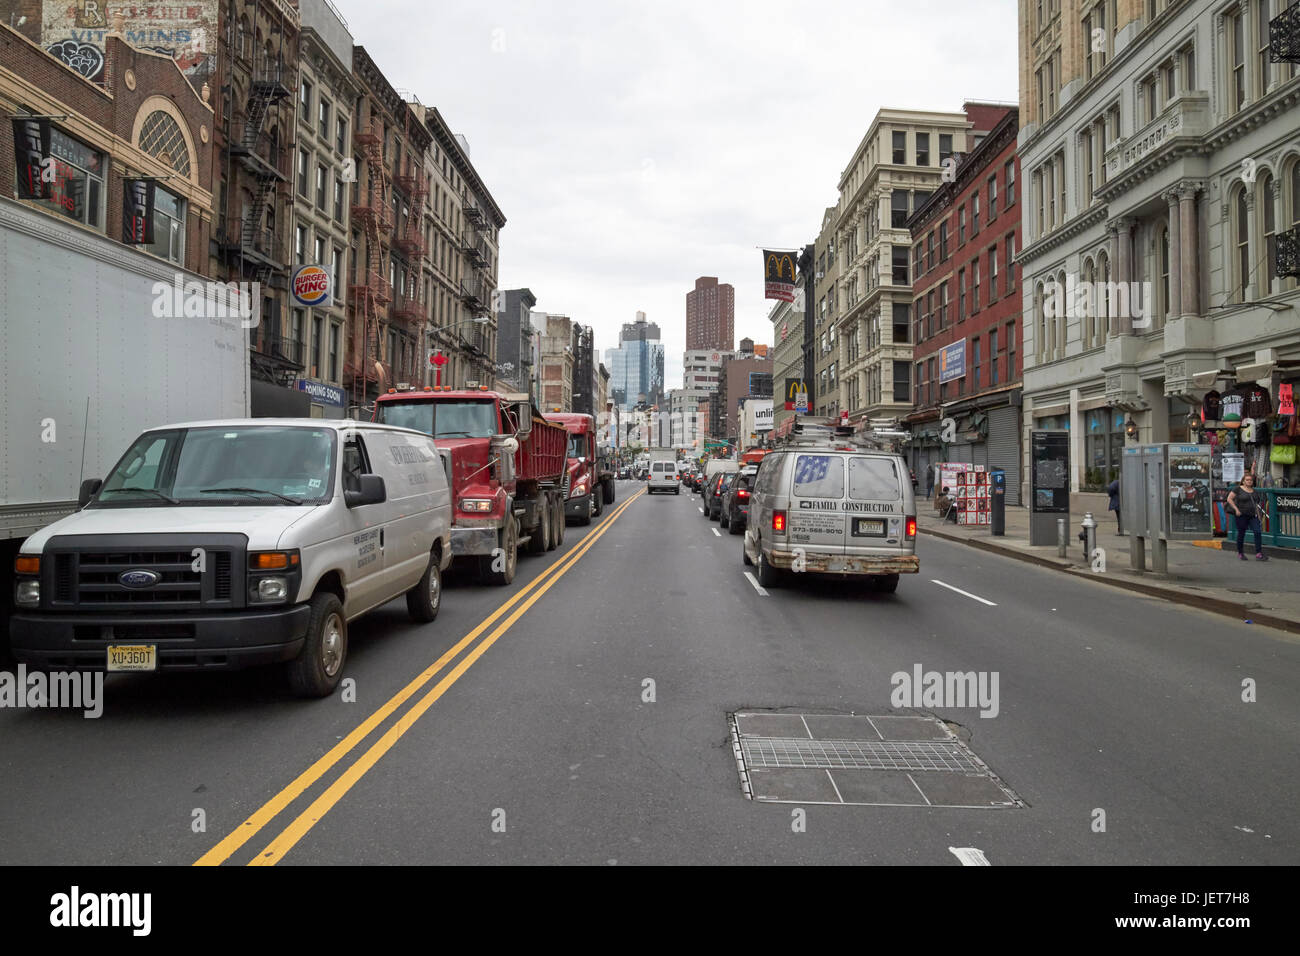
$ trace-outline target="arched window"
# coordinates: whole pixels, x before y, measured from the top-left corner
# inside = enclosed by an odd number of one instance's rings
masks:
[[[155,157],[185,177],[189,177],[191,170],[191,162],[188,145],[179,124],[171,115],[161,109],[151,112],[145,119],[138,136],[138,146],[145,152]]]
[[[237,30],[236,47],[239,58],[247,58],[248,54],[247,46],[248,28],[249,26],[247,18],[241,16],[238,22]]]
[[[1036,353],[1040,364],[1046,361],[1047,355],[1047,323],[1044,305],[1044,285],[1040,282],[1035,285],[1033,302],[1035,323]]]
[[[1289,201],[1290,205],[1289,214],[1283,218],[1288,223],[1290,229],[1300,229],[1300,159],[1296,159],[1291,163],[1289,178],[1290,182],[1289,189]],[[1289,288],[1295,288],[1300,285],[1300,278],[1290,276],[1286,281]]]
[[[1084,314],[1081,318],[1081,334],[1082,344],[1085,349],[1091,348],[1095,343],[1097,330],[1096,325],[1097,308],[1096,303],[1096,268],[1093,261],[1090,257],[1084,259],[1082,271],[1083,288],[1087,291],[1087,295],[1083,302]]]
[[[1246,302],[1250,273],[1248,212],[1245,188],[1239,187],[1234,204],[1235,216],[1236,268],[1236,289],[1237,301]]]
[[[1152,311],[1161,317],[1161,327],[1167,321],[1170,315],[1170,238],[1168,225],[1163,223],[1160,229],[1160,243],[1159,247],[1161,288],[1162,298],[1158,308]],[[1149,309],[1151,303],[1144,303]]]
[[[1258,178],[1258,190],[1256,202],[1260,215],[1263,242],[1261,246],[1265,259],[1264,267],[1261,271],[1263,283],[1259,293],[1261,297],[1269,295],[1273,287],[1273,281],[1276,276],[1276,249],[1277,219],[1273,194],[1274,176],[1267,172]]]
[[[1110,273],[1108,255],[1104,249],[1098,253],[1097,264],[1097,271],[1099,287],[1096,299],[1096,308],[1098,319],[1098,331],[1103,343],[1109,334],[1110,299],[1108,293],[1108,289],[1110,282]]]
[[[1054,353],[1057,358],[1063,358],[1066,346],[1067,324],[1067,317],[1070,313],[1069,304],[1066,300],[1066,290],[1067,284],[1066,275],[1063,271],[1058,273],[1057,280],[1060,297],[1059,303],[1061,307],[1057,309],[1057,314],[1054,324]]]

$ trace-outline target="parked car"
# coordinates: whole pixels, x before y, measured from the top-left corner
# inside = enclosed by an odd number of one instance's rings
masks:
[[[755,480],[743,544],[743,563],[758,565],[758,581],[764,588],[779,584],[785,571],[797,567],[802,573],[870,577],[878,591],[895,592],[901,573],[917,573],[915,501],[908,469],[901,456],[857,443],[848,429],[796,424],[788,445],[765,456]]]
[[[349,622],[402,595],[412,620],[429,623],[439,614],[443,573],[452,559],[449,461],[427,433],[387,425],[343,420],[256,418],[169,425],[147,430],[134,441],[104,479],[83,481],[79,511],[26,538],[18,557],[17,613],[11,618],[11,642],[16,659],[49,670],[143,671],[231,669],[266,663],[283,664],[292,690],[301,696],[328,697],[339,683],[347,659]]]
[[[716,488],[711,496],[708,508],[708,519],[715,521],[720,520],[722,509],[723,500],[738,472],[726,472],[721,474]]]
[[[720,526],[728,529],[731,534],[738,535],[742,533],[746,525],[752,489],[752,484],[758,470],[757,466],[747,466],[736,477],[724,494],[720,517]]]

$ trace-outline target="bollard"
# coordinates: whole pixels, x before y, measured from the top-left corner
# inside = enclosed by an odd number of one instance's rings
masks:
[[[1063,558],[1067,556],[1067,527],[1065,518],[1057,518],[1057,534],[1058,556]]]
[[[1082,521],[1082,528],[1084,532],[1084,536],[1085,560],[1091,561],[1096,549],[1096,534],[1097,524],[1091,512],[1086,512]]]

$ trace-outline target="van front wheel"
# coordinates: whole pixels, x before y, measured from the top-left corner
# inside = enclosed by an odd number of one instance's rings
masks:
[[[310,603],[311,610],[305,644],[299,656],[285,666],[290,689],[296,696],[321,698],[331,695],[340,680],[347,651],[347,627],[341,603],[333,593],[324,592],[314,595]]]
[[[429,623],[436,619],[440,608],[441,590],[441,572],[436,554],[431,554],[429,564],[419,583],[406,594],[408,613],[412,620],[418,623]]]

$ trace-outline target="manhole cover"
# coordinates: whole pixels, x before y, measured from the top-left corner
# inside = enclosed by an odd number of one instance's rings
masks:
[[[729,716],[733,748],[742,786],[749,799],[767,802],[894,806],[932,806],[978,808],[1024,807],[1023,802],[945,725],[935,718],[888,715],[874,716],[756,712],[741,712]]]

